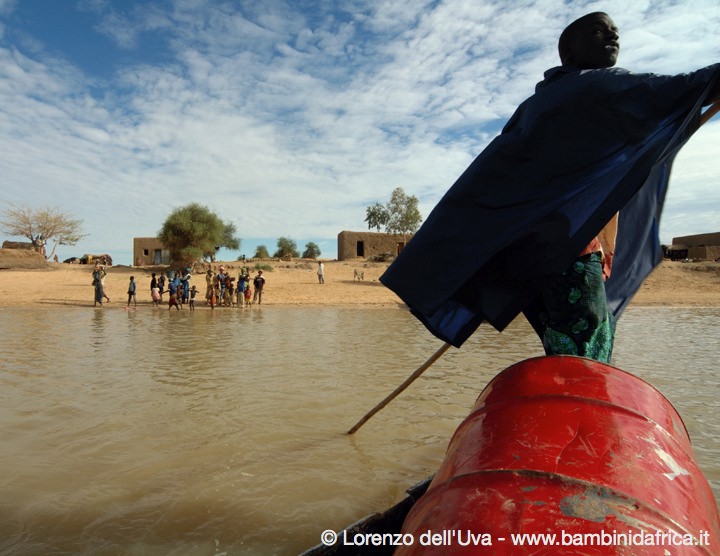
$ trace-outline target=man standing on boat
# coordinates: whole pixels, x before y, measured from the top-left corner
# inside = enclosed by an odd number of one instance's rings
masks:
[[[620,48],[618,30],[608,14],[596,12],[578,19],[565,29],[558,44],[562,66],[548,70],[535,93],[518,108],[503,130],[453,185],[380,281],[398,294],[432,333],[454,346],[460,346],[484,320],[501,331],[522,311],[540,336],[547,354],[582,355],[606,362],[611,359],[615,320],[661,257],[658,234],[659,220],[674,156],[700,125],[700,109],[718,97],[719,64],[678,76],[636,74],[614,67]],[[429,258],[448,270],[440,283],[430,275]]]

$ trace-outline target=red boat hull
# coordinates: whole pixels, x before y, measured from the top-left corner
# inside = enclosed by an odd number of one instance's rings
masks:
[[[607,555],[614,554],[691,556],[720,554],[720,519],[711,489],[696,463],[685,426],[673,406],[652,385],[615,367],[577,357],[543,357],[524,361],[501,372],[482,392],[469,416],[455,432],[442,465],[426,493],[412,509],[403,526],[404,545],[396,551],[397,555],[424,554],[542,555],[555,554]]]

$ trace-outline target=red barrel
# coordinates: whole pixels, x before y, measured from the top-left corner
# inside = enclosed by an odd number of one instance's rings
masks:
[[[413,508],[403,524],[404,544],[395,555],[424,554],[557,555],[720,555],[720,517],[711,489],[695,461],[689,437],[680,416],[667,399],[648,383],[617,368],[587,359],[563,355],[526,360],[505,370],[492,380],[481,394],[471,413],[455,432],[445,458],[427,492]]]

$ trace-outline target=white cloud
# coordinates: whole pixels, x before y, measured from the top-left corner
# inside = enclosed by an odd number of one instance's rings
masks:
[[[671,183],[663,214],[661,234],[661,241],[668,243],[675,237],[720,231],[720,190],[718,186],[718,176],[720,176],[720,161],[716,156],[716,146],[720,140],[720,122],[710,121],[694,135],[681,151],[673,168]]]

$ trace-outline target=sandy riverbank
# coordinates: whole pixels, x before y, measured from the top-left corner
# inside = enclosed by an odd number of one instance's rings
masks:
[[[325,285],[318,284],[315,262],[298,260],[289,262],[275,261],[269,263],[274,270],[264,272],[267,281],[263,305],[351,305],[361,307],[398,306],[402,302],[377,280],[387,267],[387,263],[370,263],[363,261],[325,261]],[[92,266],[49,263],[45,269],[0,269],[0,306],[93,306]],[[664,261],[647,280],[633,301],[634,305],[667,306],[720,306],[720,263],[711,262],[689,263]],[[127,300],[127,285],[131,274],[136,278],[139,303],[150,304],[149,285],[152,271],[159,272],[158,268],[139,268],[116,266],[109,267],[105,285],[106,292],[112,301],[103,307],[124,307]],[[192,279],[200,292],[198,307],[204,307],[205,280],[203,274],[195,274]],[[236,274],[241,264],[232,262],[224,264]],[[354,269],[364,272],[364,281],[354,280]]]

